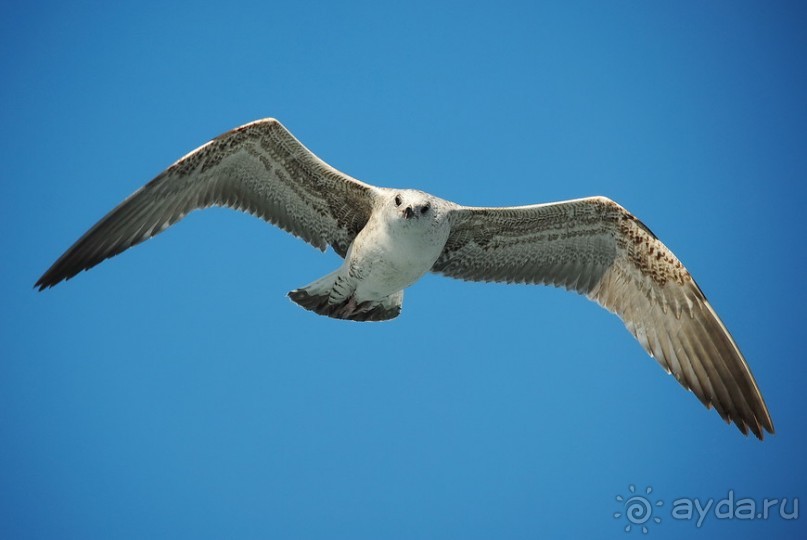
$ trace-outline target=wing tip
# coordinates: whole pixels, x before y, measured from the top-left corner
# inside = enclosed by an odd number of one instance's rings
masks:
[[[53,287],[65,278],[56,279],[50,276],[50,272],[46,272],[37,280],[33,286],[34,289],[40,292]]]
[[[70,280],[79,274],[92,268],[100,262],[94,262],[90,264],[78,265],[73,263],[69,260],[66,260],[72,250],[68,250],[65,254],[50,267],[36,282],[33,287],[40,292],[54,287],[60,283]]]
[[[750,419],[734,418],[728,416],[724,418],[727,424],[734,423],[736,427],[740,430],[743,435],[747,436],[752,433],[759,441],[764,441],[766,432],[770,435],[775,435],[775,429],[769,415],[765,414],[761,419],[756,416]]]
[[[49,289],[54,287],[63,281],[69,280],[72,276],[66,276],[62,274],[54,275],[50,272],[45,272],[36,282],[32,287],[39,292]]]

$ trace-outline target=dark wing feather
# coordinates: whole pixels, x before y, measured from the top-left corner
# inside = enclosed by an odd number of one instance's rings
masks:
[[[265,119],[242,126],[220,136],[185,156],[112,210],[65,252],[35,284],[40,290],[53,286],[161,232],[194,210],[216,205],[248,212],[278,226],[323,250],[330,244],[343,258],[352,241],[369,219],[378,190],[339,172],[320,160],[291,135],[276,119]]]
[[[668,248],[658,240],[646,226],[620,206],[607,198],[595,197],[558,203],[510,208],[458,208],[451,213],[452,230],[443,252],[434,265],[433,271],[465,280],[515,282],[560,286],[583,294],[619,316],[649,354],[708,407],[713,406],[727,422],[733,421],[744,434],[750,430],[761,439],[765,430],[773,434],[774,428],[765,403],[745,360],[731,336],[689,273]]]

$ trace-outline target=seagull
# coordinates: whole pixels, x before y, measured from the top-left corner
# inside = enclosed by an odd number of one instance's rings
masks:
[[[293,302],[320,315],[355,321],[385,321],[400,315],[404,290],[429,272],[463,280],[552,285],[582,294],[618,316],[650,356],[708,408],[714,407],[726,423],[734,422],[740,431],[763,439],[763,431],[775,432],[765,401],[739,348],[688,271],[677,258],[640,220],[614,201],[602,196],[516,207],[466,207],[418,190],[377,187],[353,178],[327,165],[298,141],[280,122],[272,118],[255,121],[229,131],[186,155],[118,205],[73,244],[34,284],[41,292],[160,233],[194,210],[220,205],[253,214],[325,251],[329,245],[344,261],[336,271],[288,294]]]

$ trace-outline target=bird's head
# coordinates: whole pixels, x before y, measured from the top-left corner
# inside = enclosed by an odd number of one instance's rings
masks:
[[[426,193],[415,190],[396,190],[391,192],[387,204],[388,208],[392,215],[401,220],[408,222],[421,222],[430,223],[435,219],[436,213],[436,202],[435,198]]]

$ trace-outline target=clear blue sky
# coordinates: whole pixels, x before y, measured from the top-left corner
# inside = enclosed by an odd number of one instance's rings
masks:
[[[807,519],[705,520],[701,526],[669,515],[676,498],[792,498],[807,504],[805,353],[798,340],[805,328],[805,172],[807,168],[807,15],[799,2],[402,2],[385,6],[378,2],[33,2],[7,5],[0,21],[0,274],[0,535],[4,538],[621,538],[645,536],[614,515],[631,484],[663,501],[647,538],[805,538]],[[387,324],[355,324],[318,317],[292,304],[284,294],[335,269],[341,261],[249,216],[218,208],[193,214],[163,235],[42,294],[31,289],[38,276],[99,217],[180,156],[231,127],[266,116],[277,117],[314,152],[340,170],[373,184],[419,188],[470,206],[524,204],[595,195],[611,196],[642,219],[687,265],[744,351],[771,410],[778,433],[761,443],[726,425],[662,371],[614,317],[581,297],[550,288],[465,283],[429,275],[407,291],[402,316]]]

